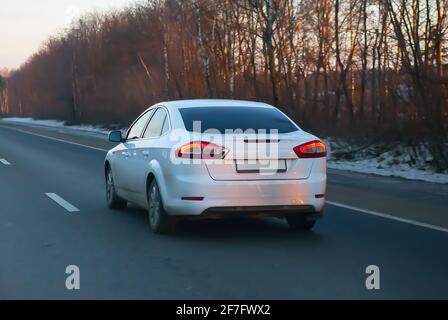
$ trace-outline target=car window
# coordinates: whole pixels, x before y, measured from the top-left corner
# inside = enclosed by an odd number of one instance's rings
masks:
[[[278,133],[287,133],[299,130],[291,121],[275,108],[253,107],[230,107],[201,107],[183,108],[179,110],[183,119],[186,129],[192,133],[194,129],[194,122],[200,123],[201,132],[211,129],[215,129],[224,134],[226,130],[233,130],[240,129],[244,131],[251,129],[257,131],[261,129],[270,130],[278,130]]]
[[[151,120],[148,125],[143,136],[145,138],[157,137],[161,135],[165,120],[167,118],[167,114],[165,110],[162,108],[158,108],[151,119]]]
[[[147,123],[154,111],[155,110],[150,110],[144,114],[140,116],[140,117],[132,126],[129,130],[128,133],[127,138],[128,140],[133,139],[140,138],[143,131]]]
[[[161,135],[165,134],[169,129],[169,121],[168,117],[169,116],[165,117],[164,123],[162,128]]]

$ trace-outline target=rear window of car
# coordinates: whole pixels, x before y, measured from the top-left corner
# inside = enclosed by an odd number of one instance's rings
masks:
[[[253,130],[258,131],[263,129],[268,131],[273,130],[278,130],[278,133],[287,133],[299,130],[292,122],[276,109],[271,108],[253,107],[235,107],[199,107],[183,108],[179,109],[187,131],[200,131],[193,127],[194,121],[200,121],[202,133],[211,129],[217,130],[221,133],[225,133],[226,130],[235,130],[240,129],[244,131],[249,130]]]

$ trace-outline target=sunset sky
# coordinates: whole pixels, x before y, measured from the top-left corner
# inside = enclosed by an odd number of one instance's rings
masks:
[[[62,31],[69,25],[71,20],[83,13],[97,10],[102,11],[115,8],[119,8],[135,2],[135,0],[24,0],[0,0],[0,68],[16,68],[26,61],[28,57],[38,50],[41,44],[50,36]]]

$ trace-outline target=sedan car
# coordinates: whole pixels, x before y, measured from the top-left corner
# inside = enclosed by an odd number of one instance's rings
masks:
[[[130,202],[147,210],[151,229],[157,233],[173,232],[176,222],[182,219],[219,219],[231,217],[272,217],[285,218],[292,229],[304,231],[312,229],[318,219],[322,217],[325,200],[326,184],[326,145],[316,137],[302,130],[294,122],[278,109],[268,104],[245,101],[208,99],[162,102],[149,108],[139,116],[124,134],[120,131],[112,131],[108,139],[119,144],[108,152],[105,161],[106,194],[108,206],[114,209],[123,209]]]

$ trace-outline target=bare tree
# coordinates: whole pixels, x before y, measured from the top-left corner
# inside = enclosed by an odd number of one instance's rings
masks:
[[[6,89],[2,90],[2,111],[10,114],[62,119],[77,122],[126,123],[151,104],[164,99],[208,97],[262,100],[277,105],[307,129],[312,129],[322,135],[335,135],[362,131],[362,138],[373,139],[386,136],[390,139],[406,138],[406,142],[414,145],[426,143],[433,155],[435,166],[441,170],[447,167],[446,145],[448,128],[448,73],[447,24],[448,0],[199,0],[157,0],[143,2],[122,10],[84,16],[64,33],[52,38],[21,67],[10,75]]]
[[[201,10],[199,0],[194,1],[195,13],[195,18],[197,37],[197,41],[200,51],[200,53],[203,65],[205,81],[206,83],[208,97],[211,98],[213,97],[213,93],[211,81],[210,66],[210,59],[205,47],[203,39],[201,20]]]

